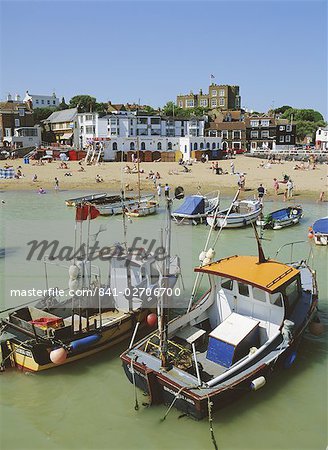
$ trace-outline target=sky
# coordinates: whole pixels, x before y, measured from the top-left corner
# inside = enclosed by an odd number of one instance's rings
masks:
[[[157,107],[175,99],[178,93],[198,92],[201,87],[207,93],[211,73],[215,76],[214,83],[239,85],[243,106],[249,110],[266,111],[273,106],[290,105],[301,108],[314,108],[327,116],[327,2],[319,0],[303,1],[293,0],[231,1],[156,1],[78,1],[0,1],[0,31],[1,45],[0,98],[4,100],[8,93],[24,95],[27,88],[31,94],[48,95],[55,91],[60,99],[63,95],[67,101],[73,96],[79,94],[93,95],[99,101],[110,101],[114,103],[139,102]]]

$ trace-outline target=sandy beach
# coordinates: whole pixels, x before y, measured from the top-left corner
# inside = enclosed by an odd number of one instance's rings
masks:
[[[216,175],[211,169],[211,162],[203,163],[199,162],[192,164],[190,173],[184,173],[182,167],[175,162],[157,162],[141,163],[140,166],[145,172],[140,174],[141,188],[145,193],[155,191],[154,181],[147,179],[149,171],[159,172],[161,179],[156,181],[163,186],[168,183],[172,189],[178,186],[183,186],[187,194],[196,193],[198,189],[204,194],[214,190],[219,190],[224,195],[232,195],[236,191],[239,177],[237,173],[244,173],[246,178],[244,197],[249,197],[254,195],[261,182],[267,191],[266,198],[276,198],[273,187],[273,179],[282,180],[285,173],[290,176],[294,184],[294,197],[298,202],[302,198],[317,200],[321,191],[327,192],[327,164],[317,165],[315,169],[293,170],[297,162],[287,162],[272,164],[267,168],[267,160],[262,160],[265,166],[261,167],[261,159],[237,155],[236,159],[219,161],[219,165],[223,171],[223,175]],[[0,161],[0,168],[4,168],[6,163],[16,169],[20,166],[23,177],[19,179],[0,179],[0,190],[37,190],[41,187],[46,190],[55,190],[55,176],[59,181],[59,189],[70,191],[78,190],[95,191],[120,191],[123,182],[124,186],[128,184],[132,192],[137,192],[137,174],[122,174],[123,168],[122,163],[109,162],[98,165],[87,166],[83,164],[85,172],[79,171],[80,167],[77,161],[68,161],[68,169],[59,169],[60,161],[46,162],[41,166],[32,161],[28,164],[24,164],[22,159]],[[285,188],[284,184],[280,183],[279,198],[282,198]],[[104,181],[98,184],[95,180],[98,174]],[[233,161],[235,174],[231,174],[231,161]],[[34,175],[38,176],[36,181],[32,181]],[[73,176],[64,176],[68,171]],[[134,164],[128,163],[131,168]]]

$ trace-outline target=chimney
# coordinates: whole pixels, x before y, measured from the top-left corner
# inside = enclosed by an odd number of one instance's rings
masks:
[[[14,101],[12,99],[12,97],[10,93],[9,92],[7,96],[7,101],[10,102]]]
[[[21,100],[21,98],[19,94],[16,94],[15,99],[16,102],[20,102]]]

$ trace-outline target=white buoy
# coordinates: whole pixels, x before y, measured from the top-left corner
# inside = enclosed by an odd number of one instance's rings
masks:
[[[214,249],[210,248],[206,253],[206,258],[213,260],[212,259],[214,258],[215,254],[215,253]]]
[[[255,379],[251,382],[251,389],[254,391],[256,391],[261,388],[266,384],[266,380],[264,376],[261,376]]]
[[[209,258],[205,258],[202,263],[203,267],[204,266],[211,263],[211,260]]]
[[[55,364],[61,364],[66,361],[67,355],[67,351],[63,348],[62,347],[51,351],[49,356],[51,361]]]
[[[206,253],[203,251],[202,251],[199,256],[199,260],[202,261],[206,258]]]

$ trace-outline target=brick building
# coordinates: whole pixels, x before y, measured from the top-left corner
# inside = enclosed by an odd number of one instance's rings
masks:
[[[192,108],[197,107],[224,110],[238,110],[241,106],[241,98],[239,92],[239,86],[231,85],[220,85],[213,83],[209,86],[208,94],[204,94],[201,89],[197,94],[191,92],[188,94],[181,94],[177,96],[177,106],[181,108]]]
[[[1,145],[8,146],[15,144],[18,146],[25,146],[25,142],[30,140],[32,145],[36,144],[38,134],[37,127],[34,127],[34,119],[33,112],[29,105],[25,103],[10,100],[5,102],[0,102],[0,137]],[[20,136],[21,138],[25,137],[29,137],[32,139],[15,139]]]

